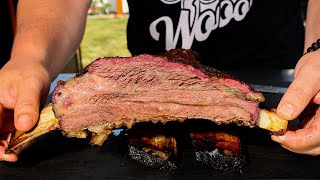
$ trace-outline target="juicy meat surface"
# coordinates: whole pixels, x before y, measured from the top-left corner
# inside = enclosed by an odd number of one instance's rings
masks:
[[[96,60],[89,65],[79,74],[65,82],[60,81],[56,87],[53,94],[53,108],[55,115],[59,120],[61,130],[65,132],[81,131],[90,127],[103,127],[106,129],[118,128],[124,125],[130,128],[134,123],[144,121],[165,122],[170,120],[201,119],[208,119],[220,124],[236,123],[240,125],[250,126],[254,126],[258,117],[258,103],[265,100],[262,94],[253,90],[247,85],[238,80],[234,79],[215,69],[201,65],[197,60],[197,56],[191,51],[183,50],[173,50],[163,54],[155,56],[146,54],[133,57],[122,57],[100,58]]]

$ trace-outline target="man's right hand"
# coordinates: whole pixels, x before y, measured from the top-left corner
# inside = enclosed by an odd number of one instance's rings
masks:
[[[14,128],[21,131],[27,131],[33,128],[37,122],[39,114],[39,108],[41,103],[46,99],[49,89],[51,80],[48,72],[44,66],[33,61],[29,61],[28,59],[16,61],[15,59],[11,59],[0,71],[0,141],[0,160],[13,162],[18,160],[17,155],[21,149],[9,154],[4,154],[5,149],[10,134]]]
[[[11,161],[16,161],[18,151],[5,155],[4,152],[7,138],[13,127],[22,131],[29,131],[37,122],[39,114],[39,108],[41,104],[46,98],[51,80],[57,76],[63,69],[68,59],[72,56],[79,46],[84,33],[87,15],[88,10],[91,4],[91,0],[58,0],[47,1],[37,0],[30,0],[26,1],[19,1],[17,8],[17,28],[11,55],[12,59],[0,70],[0,160]],[[33,8],[36,3],[37,8]]]

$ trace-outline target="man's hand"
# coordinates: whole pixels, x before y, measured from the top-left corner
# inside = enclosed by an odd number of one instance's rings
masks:
[[[36,124],[39,114],[39,108],[42,100],[46,98],[51,80],[53,80],[63,68],[67,61],[74,53],[80,44],[85,28],[87,13],[92,0],[54,0],[50,1],[36,0],[29,0],[27,1],[19,1],[17,8],[17,29],[11,54],[11,59],[0,71],[0,140],[7,140],[8,135],[13,126],[19,130],[24,131],[28,131]],[[4,146],[6,146],[6,141],[0,141],[0,160],[11,161],[16,161],[18,152],[7,155],[4,154]],[[34,8],[35,3],[38,8]]]
[[[296,118],[301,115],[299,118],[301,122],[299,129],[294,131],[289,131],[283,136],[278,137],[276,136],[272,136],[273,140],[281,144],[285,148],[293,152],[304,154],[316,155],[320,155],[320,84],[320,51],[314,51],[316,52],[309,53],[303,56],[298,63],[295,69],[294,79],[279,104],[277,110],[278,115],[284,119],[291,120]],[[306,108],[308,103],[312,109]],[[310,113],[302,113],[304,110]]]
[[[41,102],[44,102],[48,92],[51,80],[47,70],[42,65],[26,59],[24,61],[12,59],[0,70],[0,145],[0,160],[11,161],[17,161],[17,153],[21,150],[8,154],[4,154],[5,148],[9,134],[11,133],[14,128],[23,131],[27,131],[33,128],[37,122],[39,114],[39,109]]]

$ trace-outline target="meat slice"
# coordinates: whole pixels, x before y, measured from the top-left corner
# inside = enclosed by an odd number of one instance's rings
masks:
[[[215,69],[201,65],[196,59],[197,56],[191,51],[185,50],[174,50],[157,56],[145,54],[133,57],[123,57],[101,58],[96,60],[88,66],[79,74],[65,82],[60,81],[54,91],[52,99],[55,116],[59,119],[60,128],[66,135],[73,136],[80,133],[83,137],[82,131],[87,129],[98,134],[107,129],[118,128],[122,126],[126,126],[130,128],[134,123],[140,122],[151,121],[156,122],[160,121],[164,123],[168,121],[178,120],[182,121],[186,119],[206,119],[211,120],[218,124],[226,124],[235,123],[239,125],[254,126],[259,115],[259,109],[258,104],[265,100],[262,94],[253,90],[247,85]]]
[[[164,126],[160,124],[141,123],[136,125],[128,131],[129,140],[128,138],[128,153],[131,158],[135,160],[141,164],[155,169],[166,170],[177,170],[181,156],[181,150],[180,146],[178,152],[178,140],[180,135],[178,129],[177,124]]]

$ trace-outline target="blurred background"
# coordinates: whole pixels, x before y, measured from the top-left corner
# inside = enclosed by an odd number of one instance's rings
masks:
[[[80,47],[76,53],[71,59],[63,72],[72,72],[80,70],[94,60],[99,57],[120,56],[130,56],[130,53],[127,48],[126,31],[126,26],[128,19],[129,12],[128,7],[127,0],[93,0],[90,8],[88,12],[88,17],[87,22],[86,29],[83,40]]]

